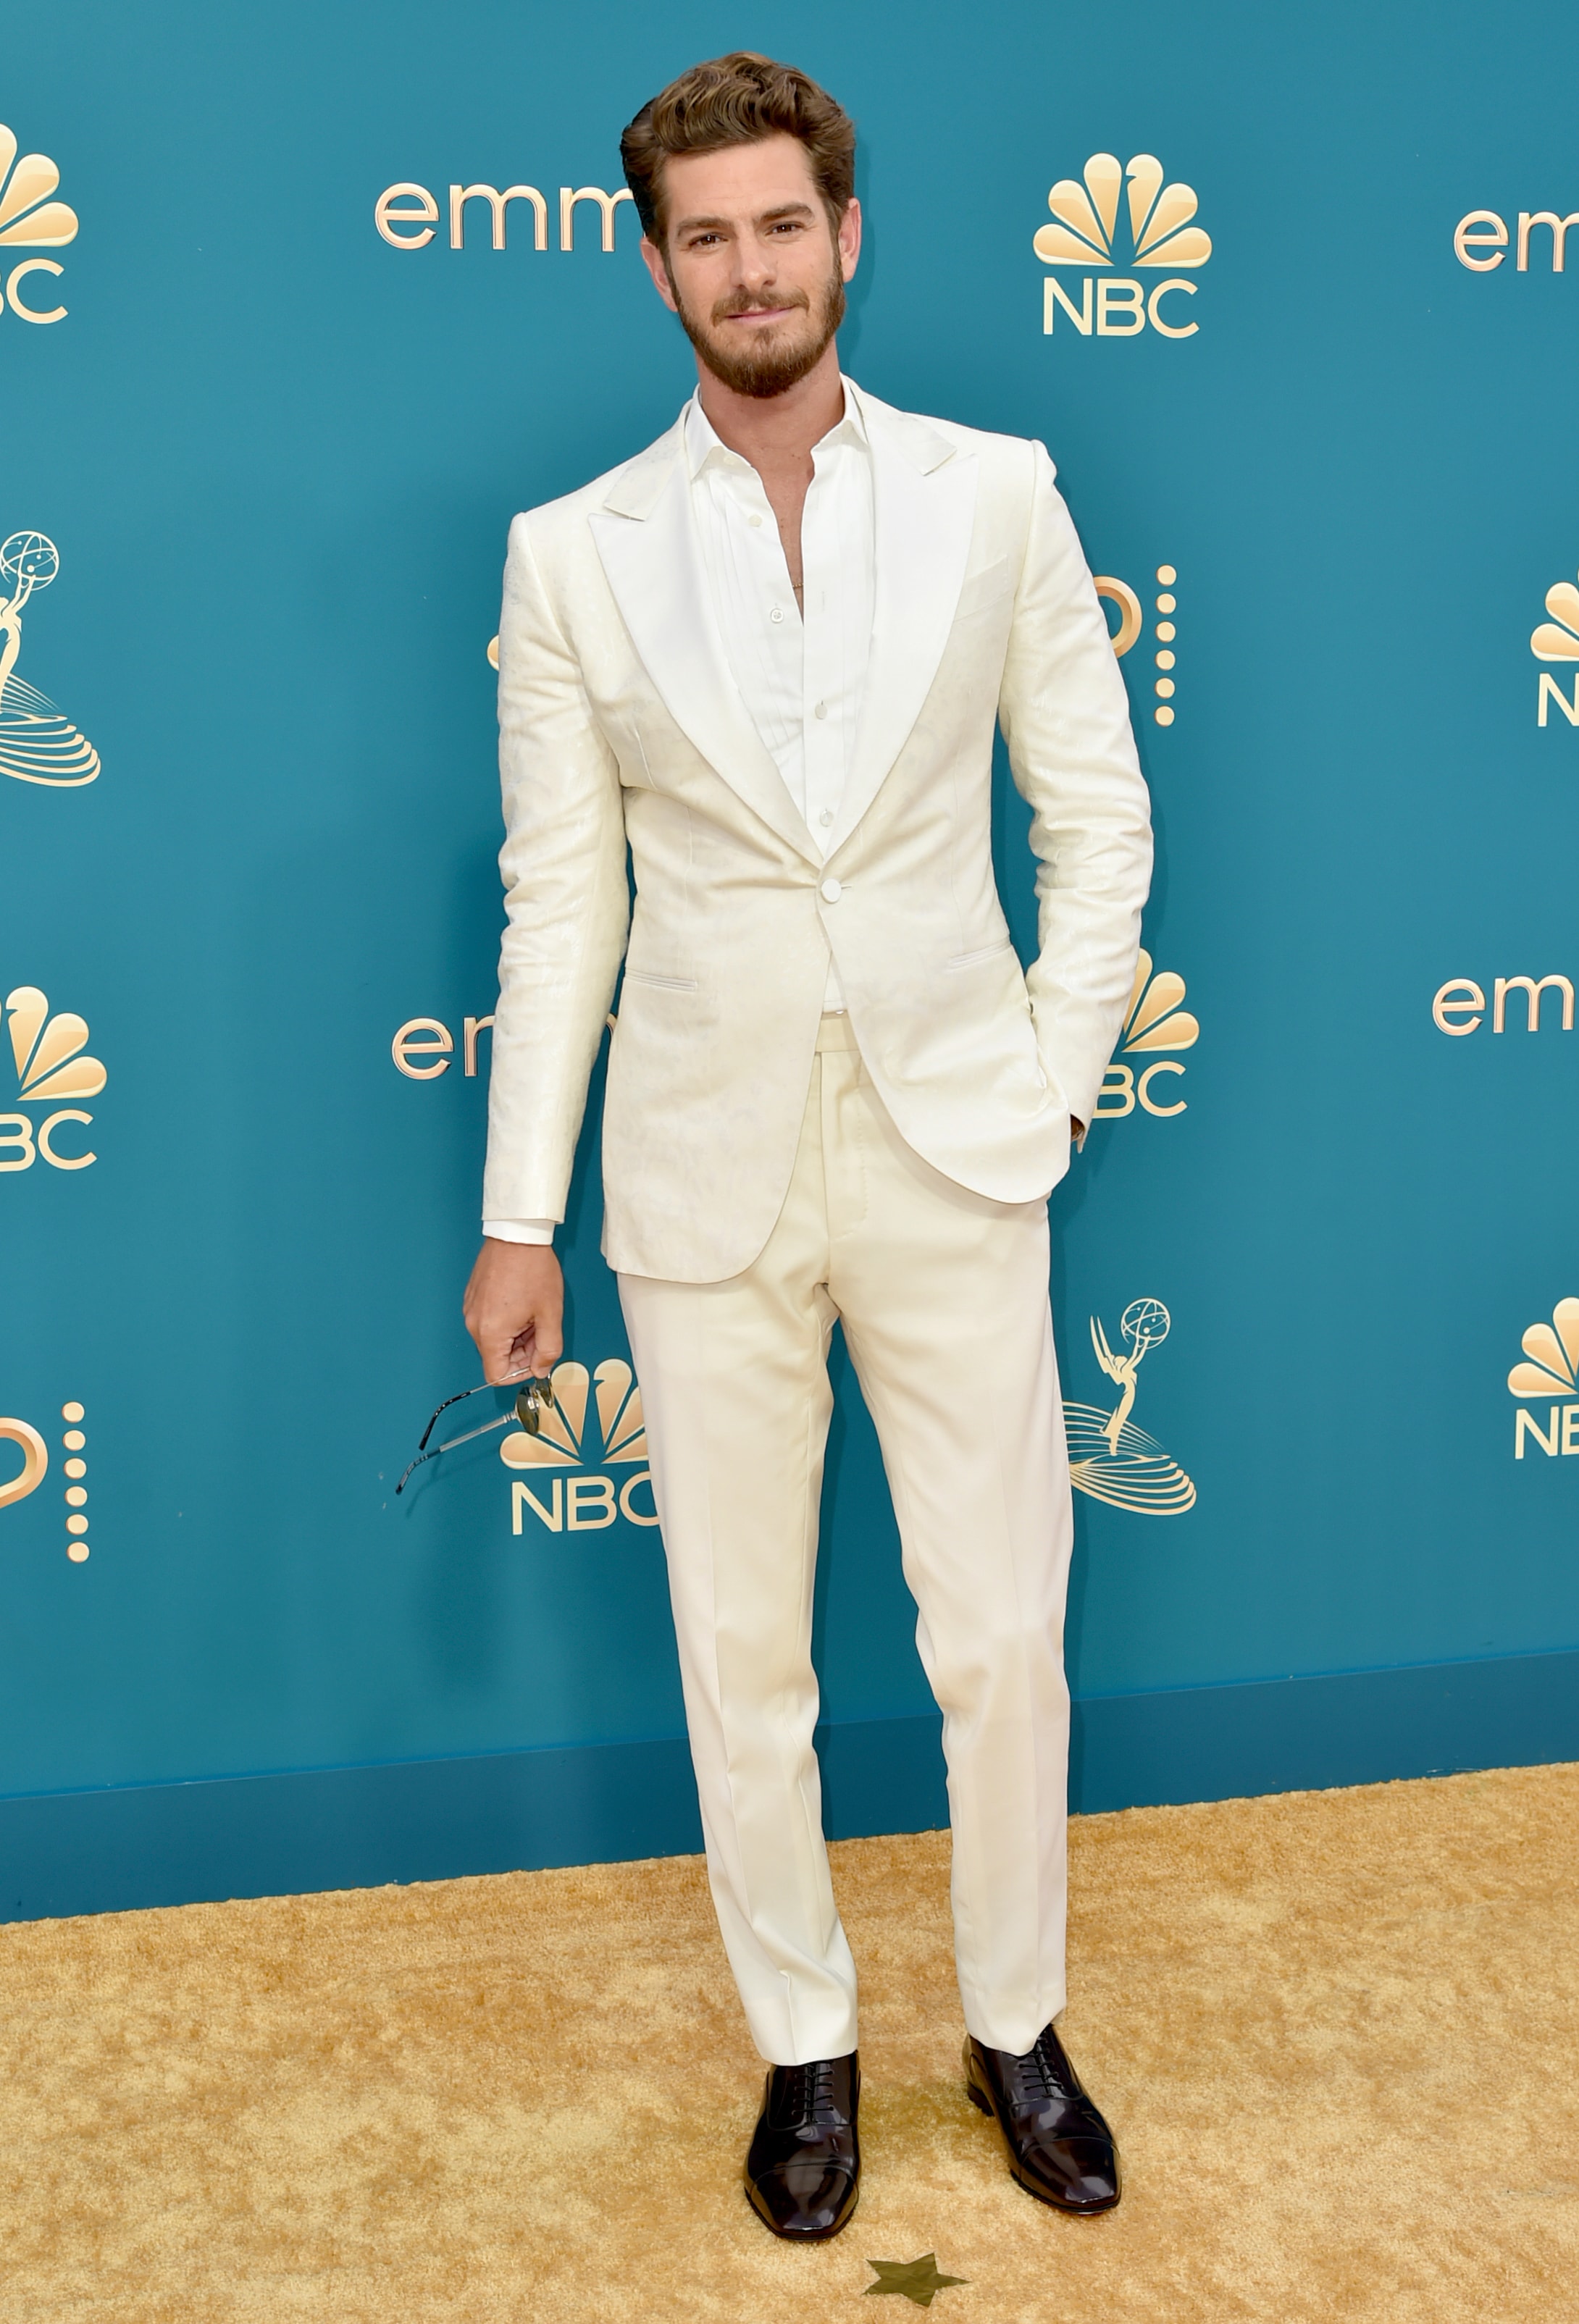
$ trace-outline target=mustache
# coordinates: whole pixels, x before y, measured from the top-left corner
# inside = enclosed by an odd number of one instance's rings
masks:
[[[787,289],[769,299],[754,298],[743,292],[730,294],[716,303],[711,311],[714,323],[739,316],[770,312],[786,308],[805,309],[809,308],[809,297],[802,290]]]

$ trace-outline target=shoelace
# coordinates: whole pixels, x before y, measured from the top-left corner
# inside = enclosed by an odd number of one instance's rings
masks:
[[[786,2128],[816,2122],[832,2125],[842,2120],[834,2103],[834,2061],[817,2061],[786,2069],[774,2113],[780,2125]]]
[[[1026,2096],[1032,2099],[1073,2099],[1077,2096],[1072,2072],[1062,2061],[1058,2052],[1045,2034],[1039,2037],[1031,2052],[1015,2061]]]

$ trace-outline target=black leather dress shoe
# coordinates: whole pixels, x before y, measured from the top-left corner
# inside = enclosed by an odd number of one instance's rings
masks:
[[[745,2188],[753,2209],[776,2236],[793,2240],[825,2240],[839,2233],[854,2213],[858,2195],[860,2164],[857,2121],[860,2080],[857,2052],[842,2058],[769,2070],[763,2107],[745,2163]]]
[[[1121,2198],[1117,2149],[1106,2122],[1086,2093],[1050,2024],[1023,2057],[990,2048],[970,2037],[964,2049],[967,2091],[974,2105],[996,2120],[1008,2151],[1011,2174],[1020,2186],[1039,2200],[1072,2215],[1091,2216],[1113,2208]]]

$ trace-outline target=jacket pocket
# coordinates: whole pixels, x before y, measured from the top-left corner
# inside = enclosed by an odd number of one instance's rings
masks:
[[[698,991],[697,980],[657,974],[627,968],[625,972],[625,982],[656,990],[690,993]]]
[[[1011,938],[1006,934],[1002,938],[988,945],[966,952],[947,961],[944,968],[945,973],[961,971],[997,957],[1011,948]]]
[[[956,609],[955,620],[964,618],[1013,594],[1018,583],[1018,573],[1014,561],[1005,556],[966,577],[962,586]]]

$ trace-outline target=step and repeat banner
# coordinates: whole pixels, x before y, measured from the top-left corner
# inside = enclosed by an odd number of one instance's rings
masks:
[[[479,1377],[458,1306],[476,1243],[500,907],[492,655],[507,521],[655,438],[688,392],[689,351],[642,273],[616,140],[638,104],[697,56],[790,40],[757,10],[449,6],[80,2],[12,27],[0,96],[0,1792],[13,1794],[677,1736],[682,1722],[640,1401],[598,1239],[597,1079],[565,1234],[571,1339],[546,1430],[494,1429],[394,1489],[431,1408]],[[1569,113],[1579,26],[1501,29],[1436,0],[1288,13],[1145,5],[1112,22],[1037,8],[845,10],[811,0],[791,50],[857,116],[869,240],[843,344],[848,371],[892,402],[1048,443],[1106,605],[1156,807],[1159,863],[1132,1001],[1085,1152],[1055,1198],[1055,1293],[1079,1520],[1070,1670],[1088,1697],[1528,1653],[1579,1643],[1579,1244],[1570,1171],[1579,1121],[1579,455],[1565,415],[1579,335],[1579,170]],[[900,1720],[928,1708],[874,1438],[841,1358],[817,1633],[830,1720]],[[1003,773],[996,835],[1002,895],[1022,952],[1035,931],[1025,813]]]

